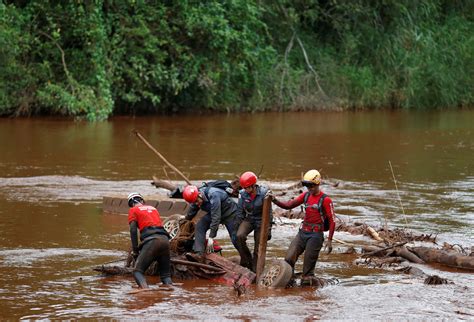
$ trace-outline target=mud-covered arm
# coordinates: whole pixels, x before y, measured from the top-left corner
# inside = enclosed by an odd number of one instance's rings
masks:
[[[324,200],[323,206],[324,208],[324,212],[328,217],[330,225],[329,228],[328,240],[332,240],[334,233],[336,224],[335,223],[335,215],[334,208],[332,200],[328,197]]]
[[[282,208],[287,210],[292,209],[304,203],[304,197],[305,193],[304,192],[295,198],[287,201],[281,201],[276,198],[273,199],[273,203]]]
[[[220,194],[218,193],[211,193],[209,197],[209,201],[211,206],[211,222],[210,227],[209,238],[215,238],[217,234],[218,229],[221,219],[221,204],[222,200]]]
[[[138,245],[138,226],[136,221],[132,221],[129,223],[130,231],[130,235],[132,247],[133,252],[137,254],[138,254],[139,250]]]

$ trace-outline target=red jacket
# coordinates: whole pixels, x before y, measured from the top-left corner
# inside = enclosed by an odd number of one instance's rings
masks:
[[[332,240],[335,228],[334,213],[334,209],[332,201],[330,197],[327,195],[323,202],[324,213],[328,218],[330,223],[328,239]],[[274,200],[274,203],[278,206],[284,209],[292,209],[303,204],[304,202],[304,198],[307,192],[303,192],[297,197],[293,199],[289,200],[285,202],[277,200]],[[305,210],[305,214],[304,221],[311,224],[321,224],[323,223],[321,215],[318,210],[311,207],[307,207]],[[311,193],[307,201],[307,206],[310,206],[315,204],[317,205],[323,193],[321,190],[315,197]]]
[[[140,232],[145,228],[150,226],[161,227],[163,226],[163,224],[158,211],[154,207],[147,205],[137,205],[129,209],[128,220],[129,225],[132,221],[136,221]]]

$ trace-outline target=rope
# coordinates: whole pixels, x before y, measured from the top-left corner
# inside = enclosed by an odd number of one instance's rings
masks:
[[[176,237],[170,241],[170,250],[178,254],[180,254],[186,251],[185,246],[188,241],[193,239],[194,237],[195,224],[191,221],[184,221],[184,222],[180,224],[180,227],[178,233]]]

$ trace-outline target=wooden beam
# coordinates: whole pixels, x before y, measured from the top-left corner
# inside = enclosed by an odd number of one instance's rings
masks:
[[[263,271],[265,266],[266,254],[267,243],[268,237],[268,230],[270,223],[271,197],[266,197],[263,203],[262,220],[260,230],[260,235],[258,251],[258,256],[256,268],[256,276],[257,280],[258,280]]]

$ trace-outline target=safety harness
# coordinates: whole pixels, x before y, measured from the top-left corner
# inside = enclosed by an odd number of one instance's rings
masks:
[[[312,208],[317,210],[320,215],[322,219],[323,224],[317,224],[309,223],[305,221],[302,222],[303,226],[309,226],[311,227],[311,231],[314,231],[314,228],[317,227],[320,229],[323,228],[323,231],[328,231],[329,229],[329,225],[330,225],[328,216],[326,216],[323,205],[324,200],[327,196],[327,195],[323,193],[323,194],[320,198],[317,204],[308,205],[307,202],[309,198],[311,192],[307,192],[304,197],[304,200],[303,207],[306,212],[306,208]]]

